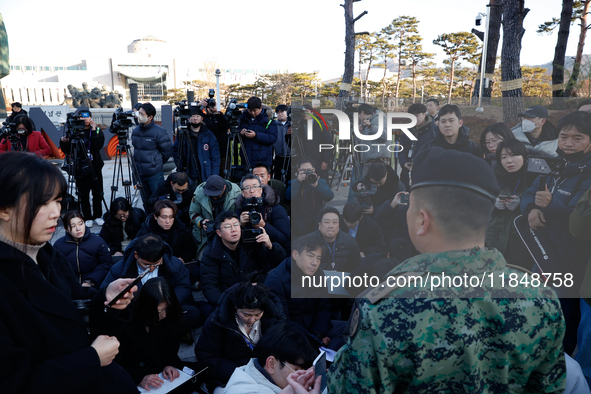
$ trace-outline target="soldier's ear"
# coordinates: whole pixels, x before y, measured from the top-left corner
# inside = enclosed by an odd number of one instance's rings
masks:
[[[420,209],[418,213],[418,221],[417,236],[426,235],[433,227],[433,217],[428,211],[424,209]]]

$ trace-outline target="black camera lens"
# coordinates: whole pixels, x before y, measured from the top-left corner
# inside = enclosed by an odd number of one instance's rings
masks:
[[[261,214],[255,211],[251,212],[249,212],[249,220],[252,225],[257,225],[261,220],[262,219]]]

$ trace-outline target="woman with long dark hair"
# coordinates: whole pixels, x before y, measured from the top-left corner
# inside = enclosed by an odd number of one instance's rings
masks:
[[[104,217],[105,222],[100,232],[99,236],[106,241],[112,255],[118,256],[122,256],[124,251],[127,246],[136,236],[146,218],[145,212],[141,209],[137,208],[133,208],[126,198],[120,197],[113,200],[111,204],[109,212]]]
[[[71,265],[73,270],[82,286],[87,286],[99,288],[113,263],[111,255],[105,241],[97,235],[92,233],[88,227],[86,227],[83,215],[77,211],[69,211],[62,217],[63,225],[66,231],[66,235],[58,240],[54,243],[54,248],[63,254]]]
[[[137,389],[129,376],[120,366],[112,362],[118,350],[119,344],[116,338],[100,335],[93,342],[72,300],[91,298],[105,316],[113,313],[105,305],[130,283],[131,279],[119,279],[100,292],[79,284],[68,262],[49,242],[55,232],[60,214],[62,197],[66,192],[66,182],[60,170],[52,164],[32,154],[19,152],[9,152],[0,156],[0,183],[4,189],[0,196],[0,317],[0,380],[3,393],[130,393]],[[131,300],[132,294],[128,293],[112,307],[124,310]]]
[[[19,115],[14,120],[19,137],[20,146],[22,150],[34,153],[40,157],[49,156],[51,153],[51,149],[41,133],[41,132],[33,130],[33,123],[27,115]],[[11,151],[12,147],[11,142],[7,137],[0,142],[0,153]]]

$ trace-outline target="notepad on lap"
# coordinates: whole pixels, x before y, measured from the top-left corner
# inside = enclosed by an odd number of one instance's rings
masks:
[[[160,388],[156,388],[151,385],[149,391],[141,387],[137,387],[140,393],[161,394],[169,393],[171,391],[175,389],[192,378],[196,373],[188,367],[184,367],[182,371],[177,369],[180,376],[172,381],[164,378],[162,372],[158,375],[164,382]]]

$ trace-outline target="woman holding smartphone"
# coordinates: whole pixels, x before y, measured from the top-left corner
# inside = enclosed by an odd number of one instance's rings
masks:
[[[49,242],[56,230],[60,213],[62,197],[67,189],[65,179],[57,167],[33,154],[18,152],[8,152],[0,156],[0,183],[5,191],[0,194],[0,315],[0,378],[3,393],[124,393],[135,392],[135,385],[127,373],[113,361],[118,351],[119,343],[116,338],[100,335],[93,342],[72,300],[93,298],[94,303],[101,309],[133,280],[127,279],[114,282],[101,293],[90,287],[82,287],[68,262]],[[102,313],[123,313],[133,296],[130,291],[111,308]]]

